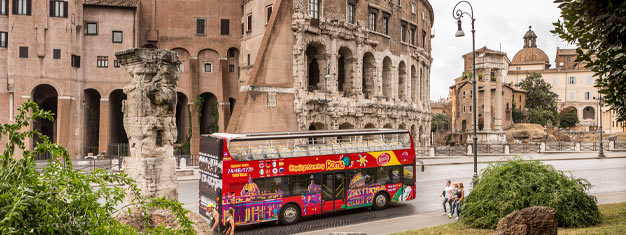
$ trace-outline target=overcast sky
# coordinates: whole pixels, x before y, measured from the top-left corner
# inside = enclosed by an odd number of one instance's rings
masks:
[[[469,2],[473,5],[474,11],[476,34],[476,49],[486,46],[491,49],[500,50],[507,53],[508,58],[512,60],[513,56],[523,47],[523,36],[528,29],[529,23],[538,37],[537,42],[538,47],[546,52],[553,67],[557,48],[573,48],[549,32],[553,28],[552,23],[558,20],[560,16],[560,11],[552,0],[470,0]],[[468,16],[463,18],[463,29],[466,36],[457,39],[454,35],[457,30],[457,25],[452,15],[452,11],[458,0],[430,0],[435,12],[435,23],[433,29],[436,35],[432,42],[432,55],[434,59],[431,72],[431,99],[435,101],[448,96],[449,88],[453,83],[454,78],[459,77],[464,67],[461,55],[472,51],[471,26]],[[464,10],[469,8],[466,4],[462,4]]]

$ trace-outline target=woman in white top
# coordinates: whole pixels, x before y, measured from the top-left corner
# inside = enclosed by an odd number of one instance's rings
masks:
[[[451,211],[452,209],[452,201],[449,200],[451,194],[453,189],[451,185],[451,181],[449,180],[447,180],[443,191],[440,197],[443,197],[444,199],[442,204],[443,206],[444,211],[442,214],[442,215],[446,215],[447,214],[446,205],[447,203],[449,206]]]

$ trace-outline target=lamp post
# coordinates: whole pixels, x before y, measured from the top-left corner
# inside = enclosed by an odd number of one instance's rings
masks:
[[[455,6],[453,10],[453,18],[457,20],[458,30],[455,34],[456,37],[461,37],[466,36],[462,29],[462,19],[464,15],[469,17],[471,19],[472,33],[472,48],[473,70],[473,78],[472,82],[473,90],[472,94],[473,104],[473,148],[474,166],[473,185],[475,186],[476,181],[478,176],[477,173],[477,108],[477,88],[476,73],[476,69],[475,36],[475,20],[473,12],[473,8],[471,4],[467,1],[459,1]],[[469,12],[457,9],[461,3],[465,3],[469,6],[470,10]]]
[[[602,116],[603,98],[600,94],[598,98],[593,97],[599,101],[599,119],[600,137],[600,143],[598,156],[599,158],[603,158],[605,157],[603,149],[603,125]]]

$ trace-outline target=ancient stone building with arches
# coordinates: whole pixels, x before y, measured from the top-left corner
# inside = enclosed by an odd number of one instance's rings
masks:
[[[429,144],[430,114],[429,78],[431,63],[431,28],[434,20],[432,7],[426,0],[404,1],[387,1],[381,0],[359,1],[298,0],[294,1],[266,0],[245,2],[243,23],[256,22],[246,28],[241,47],[242,53],[248,53],[240,62],[249,66],[242,66],[240,97],[244,103],[236,108],[228,128],[229,132],[277,130],[304,130],[370,128],[400,128],[410,130],[417,145]]]

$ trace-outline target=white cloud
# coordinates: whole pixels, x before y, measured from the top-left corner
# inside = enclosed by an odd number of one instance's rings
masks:
[[[558,21],[561,12],[551,0],[470,0],[474,8],[476,35],[476,49],[480,48],[486,45],[491,49],[505,51],[510,59],[523,47],[523,37],[530,24],[538,37],[537,42],[538,47],[547,53],[553,66],[557,47],[566,48],[573,48],[549,32],[553,28],[552,23]],[[472,50],[471,25],[468,17],[463,17],[463,30],[467,36],[460,38],[453,37],[458,27],[452,15],[452,11],[458,0],[430,0],[435,12],[435,23],[433,28],[437,34],[432,43],[432,55],[434,59],[431,72],[431,99],[436,100],[449,94],[448,87],[452,85],[454,79],[460,75],[463,69],[462,55]],[[465,3],[461,9],[470,10]]]

